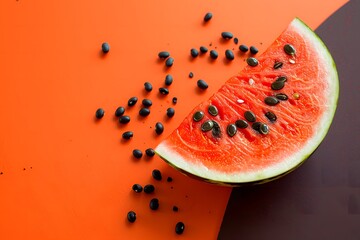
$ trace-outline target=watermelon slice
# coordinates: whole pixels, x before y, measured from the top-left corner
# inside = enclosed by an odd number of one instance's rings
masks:
[[[264,53],[258,59],[258,65],[254,64],[254,59],[250,59],[249,64],[238,75],[231,78],[208,100],[195,107],[193,111],[186,117],[179,127],[157,146],[155,150],[158,155],[172,166],[186,174],[209,182],[227,185],[237,185],[266,182],[277,178],[293,170],[304,162],[315,150],[324,138],[329,128],[336,110],[339,88],[338,77],[335,64],[327,48],[317,35],[300,20],[296,17],[288,27]],[[254,123],[252,118],[254,114],[256,119]]]

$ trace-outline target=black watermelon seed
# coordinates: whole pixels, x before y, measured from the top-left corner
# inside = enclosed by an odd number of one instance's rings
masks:
[[[279,77],[274,81],[285,82],[287,81],[287,77],[285,76],[281,76]]]
[[[192,56],[194,58],[195,58],[199,55],[199,51],[197,49],[193,48],[190,50],[191,57]]]
[[[174,60],[172,57],[171,57],[167,58],[167,59],[165,63],[166,66],[169,67],[173,66]]]
[[[146,107],[148,107],[152,106],[152,101],[149,99],[143,99],[142,101],[142,105]]]
[[[256,117],[254,113],[250,111],[245,111],[244,116],[246,120],[250,122],[254,122],[256,121]]]
[[[239,40],[238,42],[238,38],[235,37],[234,39],[234,43],[237,44],[238,44]]]
[[[280,89],[284,88],[285,84],[285,82],[281,81],[274,81],[271,85],[271,89],[274,90],[282,90]]]
[[[203,119],[204,115],[205,114],[201,111],[198,111],[194,113],[193,118],[194,121],[197,122]]]
[[[210,131],[213,127],[214,126],[213,121],[209,120],[205,121],[201,126],[201,130],[204,132]]]
[[[173,76],[169,74],[167,74],[165,78],[165,84],[166,86],[170,86],[173,82]]]
[[[155,169],[152,171],[152,177],[156,180],[161,181],[162,179],[162,175],[160,171],[161,170]]]
[[[258,49],[254,46],[250,46],[250,53],[253,54],[257,54],[258,53]]]
[[[203,54],[208,52],[208,48],[204,46],[201,46],[200,48],[200,52]]]
[[[236,127],[241,128],[239,129],[244,129],[248,127],[248,123],[244,120],[237,120],[235,123]]]
[[[167,180],[167,182],[172,182],[173,181],[172,177],[168,177]]]
[[[176,104],[177,102],[177,97],[173,97],[172,100],[173,104]]]
[[[150,113],[150,109],[146,108],[141,108],[139,111],[139,115],[145,117],[149,115]]]
[[[157,210],[159,207],[159,200],[156,198],[154,198],[150,200],[149,206],[151,210]]]
[[[127,131],[122,134],[122,138],[127,140],[133,137],[133,132],[131,131]]]
[[[137,103],[138,99],[137,97],[131,97],[128,101],[128,106],[133,106]]]
[[[115,112],[115,116],[118,117],[122,116],[125,112],[125,108],[123,107],[118,107]]]
[[[165,59],[169,57],[170,55],[171,54],[167,51],[162,51],[158,53],[158,57],[162,59]]]
[[[250,49],[246,46],[247,45],[241,44],[239,47],[239,49],[240,51],[245,53],[246,52]]]
[[[232,39],[233,38],[233,34],[230,32],[222,32],[221,35],[223,39]]]
[[[216,50],[211,50],[210,53],[210,57],[215,60],[216,59],[218,58],[218,54]]]
[[[190,72],[188,76],[190,77],[188,78],[193,78],[194,75],[193,72]]]
[[[155,154],[155,153],[154,149],[150,148],[149,148],[145,150],[145,154],[149,157],[153,157]]]
[[[260,127],[262,123],[258,122],[256,122],[252,124],[252,128],[257,131],[259,131]]]
[[[132,190],[137,193],[141,193],[143,189],[143,187],[139,184],[135,184],[132,186]]]
[[[248,65],[254,67],[258,65],[258,60],[257,59],[253,57],[248,57],[250,58],[246,58],[248,59],[246,60]]]
[[[262,123],[261,122],[259,129],[259,131],[260,133],[265,135],[269,133],[269,128],[266,124]]]
[[[271,122],[275,122],[277,119],[277,117],[273,112],[269,111],[265,113],[265,115]]]
[[[237,128],[235,124],[229,124],[227,127],[227,134],[231,137],[232,137],[236,134],[237,130]]]
[[[144,85],[144,87],[147,92],[151,92],[153,88],[152,89],[152,84],[149,82],[145,82]]]
[[[172,108],[168,108],[167,111],[167,113],[166,113],[169,118],[172,118],[174,116],[175,112],[176,111]]]
[[[207,22],[212,19],[212,15],[213,16],[211,12],[207,12],[209,13],[206,13],[204,17],[204,21]]]
[[[281,62],[275,62],[274,66],[273,67],[274,69],[278,69],[282,67],[283,65],[283,63]]]
[[[234,60],[234,55],[232,51],[228,49],[225,51],[225,55],[228,60]]]
[[[179,208],[177,206],[173,206],[173,210],[174,212],[178,212]]]
[[[129,211],[127,215],[127,218],[129,222],[134,223],[136,220],[136,213],[133,211]]]
[[[134,149],[132,153],[135,158],[140,159],[143,155],[142,151],[138,149]]]
[[[104,116],[105,112],[102,108],[100,108],[96,110],[95,117],[98,119],[100,119]]]
[[[266,104],[270,106],[274,106],[278,104],[279,102],[279,101],[276,97],[270,96],[268,97],[266,97],[264,101],[265,101]]]
[[[290,44],[286,44],[284,47],[284,50],[286,54],[290,55],[294,55],[296,52],[295,48]]]
[[[169,90],[167,88],[161,87],[163,88],[159,88],[159,92],[163,95],[168,95],[169,94]]]
[[[216,138],[220,138],[221,136],[221,130],[220,125],[215,121],[211,121],[213,122],[212,135],[212,136]]]
[[[152,193],[156,190],[155,189],[154,185],[150,184],[146,185],[144,187],[144,192],[148,194]]]
[[[217,116],[218,115],[218,111],[217,107],[213,105],[209,105],[208,108],[208,112],[213,116]]]
[[[105,43],[102,43],[102,52],[104,53],[108,53],[110,49],[110,47],[108,43],[107,42],[103,42]]]
[[[197,81],[197,85],[200,89],[204,90],[208,88],[208,84],[203,80],[201,79]]]
[[[130,116],[124,115],[119,118],[119,122],[123,124],[126,124],[130,122]]]
[[[283,100],[284,101],[288,99],[288,96],[284,93],[279,93],[275,95],[276,98],[280,100]]]
[[[164,127],[162,123],[158,122],[155,124],[155,132],[159,135],[163,133],[164,129]]]
[[[179,235],[183,233],[185,229],[185,224],[182,222],[178,222],[175,227],[175,230],[176,234],[180,234]]]

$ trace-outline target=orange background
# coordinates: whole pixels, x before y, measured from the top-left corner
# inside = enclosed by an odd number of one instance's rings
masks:
[[[223,31],[232,31],[241,43],[257,46],[262,53],[296,15],[305,21],[311,28],[315,28],[346,1],[338,0],[324,2],[319,0],[285,1],[163,1],[70,1],[41,1],[13,0],[0,2],[0,95],[0,239],[170,239],[178,237],[186,239],[216,239],[231,189],[207,184],[186,177],[178,173],[158,158],[136,160],[132,159],[132,149],[154,147],[173,130],[196,104],[210,96],[222,83],[241,69],[245,58],[236,52],[236,59],[230,63],[224,60],[224,50],[238,47],[232,41],[222,42],[219,35]],[[115,109],[121,105],[125,106],[131,96],[136,96],[140,99],[135,107],[125,110],[133,119],[127,126],[120,126],[114,116]],[[220,56],[216,61],[209,61],[208,54],[193,60],[189,57],[190,48],[204,45],[212,49],[217,48]],[[135,183],[145,184],[152,183],[157,187],[154,195],[136,194],[130,188]],[[166,73],[171,73],[175,79],[168,96],[159,96],[157,89],[162,86]],[[164,62],[157,59],[157,52],[167,49],[176,60],[171,70],[164,67]],[[151,114],[145,118],[138,117],[141,100],[146,97],[152,99]],[[172,105],[171,100],[173,96],[179,97],[174,118],[169,120],[165,117],[166,109]],[[195,81],[200,78],[206,80],[210,86],[206,92],[200,93],[197,89]],[[173,229],[177,221],[185,222],[186,228],[183,236],[176,236]],[[160,199],[159,211],[151,211],[147,205],[152,196]],[[155,168],[161,169],[165,179],[161,182],[153,181],[151,171]],[[154,124],[161,120],[165,125],[165,132],[160,136],[154,135]],[[127,142],[121,142],[121,134],[126,130],[134,130],[134,138]],[[130,209],[137,212],[137,221],[133,224],[127,223],[126,214]],[[98,107],[104,108],[106,112],[103,120],[95,121],[94,114]],[[101,43],[105,41],[109,42],[111,49],[105,57],[100,53]],[[150,81],[155,89],[147,95],[142,88],[145,81]],[[208,24],[202,24],[203,15],[210,10],[214,16]],[[168,175],[174,178],[172,183],[165,182]],[[181,209],[176,213],[172,211],[173,204]],[[190,71],[194,72],[194,79],[187,78]]]

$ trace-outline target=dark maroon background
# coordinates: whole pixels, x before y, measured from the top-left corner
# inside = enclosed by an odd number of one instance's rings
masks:
[[[229,201],[218,238],[222,240],[234,239],[239,240],[265,239],[290,240],[326,240],[333,239],[350,240],[355,239],[360,240],[360,75],[360,1],[352,0],[336,12],[315,31],[327,45],[337,65],[340,82],[340,96],[337,111],[332,125],[324,141],[313,155],[298,169],[292,173],[276,181],[262,185],[250,187],[234,188]]]

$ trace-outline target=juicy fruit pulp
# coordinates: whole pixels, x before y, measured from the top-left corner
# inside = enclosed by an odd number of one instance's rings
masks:
[[[258,58],[258,66],[246,66],[239,74],[229,79],[211,98],[197,106],[185,119],[175,131],[158,146],[155,150],[162,158],[179,170],[207,181],[225,184],[236,184],[265,181],[282,175],[290,171],[302,163],[317,147],[325,136],[335,112],[338,95],[338,79],[335,65],[331,56],[322,41],[300,19],[295,19],[270,47]],[[244,128],[238,128],[236,134],[231,138],[226,132],[227,126],[243,118],[246,111],[250,111],[256,115],[256,121],[264,123],[270,128],[268,134],[262,134],[250,127]],[[200,125],[209,120],[216,121],[220,128],[220,134],[215,137],[212,131],[203,132]],[[288,99],[273,106],[267,105],[263,99],[280,93],[286,94]],[[287,80],[281,90],[274,90],[271,86],[273,82],[281,76],[286,76]],[[199,121],[193,121],[194,112],[202,111],[206,115]],[[218,116],[210,115],[207,110],[211,104],[218,109]],[[288,43],[296,49],[296,54],[288,54],[284,48]],[[269,111],[276,115],[276,121],[270,121],[265,115]],[[281,68],[273,67],[281,63]]]

